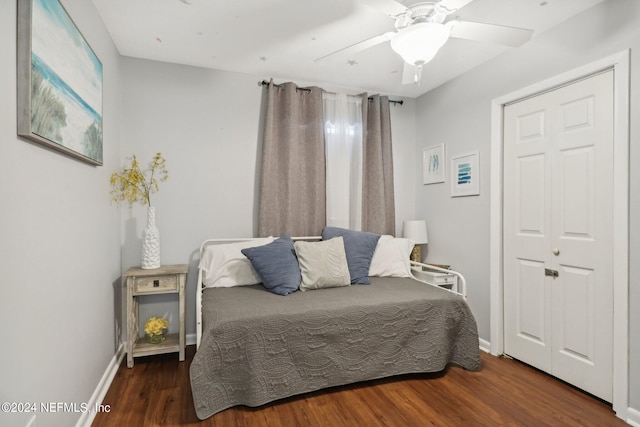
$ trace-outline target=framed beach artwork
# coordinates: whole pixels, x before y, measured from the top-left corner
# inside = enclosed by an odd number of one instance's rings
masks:
[[[473,196],[480,194],[480,185],[479,181],[480,177],[479,164],[479,152],[452,157],[451,162],[451,197]]]
[[[444,143],[436,146],[430,147],[423,150],[423,185],[445,182],[445,154]]]
[[[17,64],[18,94],[18,135],[91,164],[102,165],[103,161],[102,76],[103,71],[101,63],[64,8],[58,0],[19,0],[18,5],[18,60]]]

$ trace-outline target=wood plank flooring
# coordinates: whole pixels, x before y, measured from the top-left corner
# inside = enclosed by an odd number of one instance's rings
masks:
[[[127,369],[125,357],[103,402],[110,407],[110,412],[97,414],[92,426],[178,426],[225,427],[329,427],[356,426],[379,427],[464,426],[575,426],[588,427],[627,426],[624,422],[616,417],[609,405],[568,385],[517,361],[482,354],[483,368],[477,372],[470,372],[452,365],[443,373],[411,375],[335,388],[282,400],[259,408],[236,407],[223,411],[204,421],[198,420],[194,411],[188,371],[196,346],[188,346],[186,361],[178,362],[176,353],[135,359],[135,367]]]

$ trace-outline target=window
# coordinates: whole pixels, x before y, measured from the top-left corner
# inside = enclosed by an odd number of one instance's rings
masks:
[[[326,211],[327,225],[357,230],[362,230],[362,153],[363,139],[362,98],[357,96],[349,96],[345,94],[325,93],[323,95],[326,168]]]

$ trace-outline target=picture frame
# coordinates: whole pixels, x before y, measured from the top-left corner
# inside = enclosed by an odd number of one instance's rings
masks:
[[[480,180],[479,157],[479,152],[474,152],[469,154],[455,156],[451,158],[451,197],[475,196],[480,194]]]
[[[423,185],[426,185],[445,182],[445,147],[443,143],[438,145],[423,149]]]
[[[103,165],[103,130],[102,107],[103,83],[102,64],[59,0],[22,0],[17,2],[17,135],[95,166]]]

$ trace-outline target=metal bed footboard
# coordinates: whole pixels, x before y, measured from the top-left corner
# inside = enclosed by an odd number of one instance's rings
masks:
[[[425,267],[431,270],[455,275],[458,280],[457,292],[449,289],[444,288],[449,291],[461,295],[466,301],[467,295],[467,285],[466,280],[462,274],[454,270],[446,269],[436,266],[428,264],[418,262],[414,261],[410,261],[412,267]],[[430,283],[423,280],[419,279],[414,276],[414,279],[434,286],[438,286],[436,284]]]

